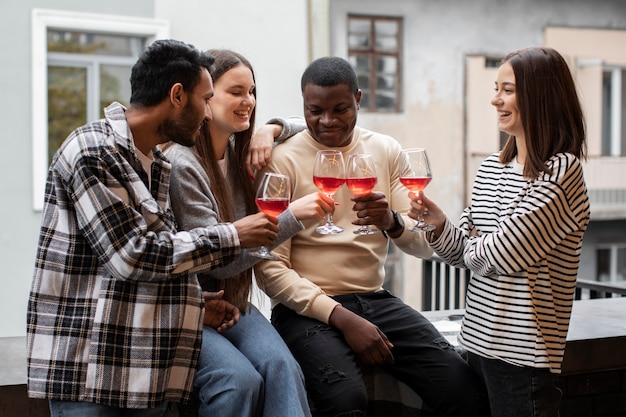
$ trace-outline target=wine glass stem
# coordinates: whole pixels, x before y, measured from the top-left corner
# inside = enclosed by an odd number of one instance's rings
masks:
[[[333,219],[332,212],[329,212],[327,215],[327,223],[325,224],[332,226],[333,222]],[[332,198],[332,194],[327,194],[328,197]]]

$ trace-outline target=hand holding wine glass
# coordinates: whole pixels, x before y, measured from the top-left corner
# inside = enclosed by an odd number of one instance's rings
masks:
[[[417,196],[429,184],[432,179],[432,174],[428,157],[425,148],[411,148],[402,151],[402,158],[400,164],[400,182]],[[435,229],[434,225],[426,224],[420,211],[419,217],[415,226],[408,230],[414,232],[425,231],[430,231]]]
[[[275,173],[265,173],[257,191],[255,202],[260,210],[269,216],[276,217],[288,208],[291,194],[290,180],[287,176]],[[278,259],[272,255],[264,245],[258,250],[249,254],[266,259]]]
[[[342,152],[335,150],[321,150],[317,152],[313,172],[313,180],[316,187],[330,197],[345,183],[345,170]],[[332,217],[332,213],[329,213],[325,224],[316,228],[316,232],[323,234],[335,234],[343,232],[344,229],[334,224]]]
[[[371,154],[354,154],[349,156],[347,164],[346,183],[355,196],[363,196],[371,193],[377,183],[377,178],[374,161]],[[365,235],[377,233],[379,230],[369,225],[364,225],[359,228],[354,230],[353,233],[359,235]]]

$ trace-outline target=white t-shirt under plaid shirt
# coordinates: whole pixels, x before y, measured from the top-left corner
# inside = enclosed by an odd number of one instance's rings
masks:
[[[122,105],[114,103],[105,109],[105,119],[88,124],[72,132],[55,156],[49,170],[33,282],[29,300],[27,322],[28,392],[30,397],[74,401],[85,401],[125,408],[149,408],[167,401],[179,401],[189,399],[201,337],[203,304],[200,287],[194,273],[229,263],[240,251],[240,244],[233,224],[220,224],[178,233],[169,204],[170,165],[158,149],[154,150],[150,187],[133,142]]]

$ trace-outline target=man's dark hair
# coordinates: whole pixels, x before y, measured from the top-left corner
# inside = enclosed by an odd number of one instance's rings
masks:
[[[322,86],[332,86],[340,84],[347,84],[356,96],[358,89],[358,83],[356,74],[349,62],[342,58],[338,57],[322,57],[312,62],[303,73],[301,80],[301,90],[304,91],[306,84],[312,84]]]
[[[154,106],[167,97],[172,86],[177,83],[181,83],[184,90],[188,92],[192,91],[199,82],[202,67],[210,71],[214,61],[213,57],[197,49],[192,45],[175,40],[157,40],[147,47],[133,67],[130,78],[131,88],[131,94],[130,103],[145,106]]]

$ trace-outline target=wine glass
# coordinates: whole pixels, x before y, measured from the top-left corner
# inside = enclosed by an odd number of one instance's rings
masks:
[[[373,189],[377,183],[377,177],[373,158],[371,154],[354,154],[349,156],[347,164],[346,180],[346,184],[355,196],[361,196],[369,194]],[[352,232],[358,235],[367,235],[379,232],[379,230],[369,225],[363,225]]]
[[[429,161],[425,148],[411,148],[402,151],[402,159],[400,165],[400,182],[417,196],[429,184],[432,179],[432,174]],[[425,222],[420,211],[417,224],[408,230],[414,232],[434,230],[436,227]]]
[[[257,191],[255,200],[256,204],[261,211],[270,216],[276,217],[281,213],[286,210],[289,205],[291,192],[290,183],[290,177],[275,173],[265,173]],[[266,259],[278,259],[272,254],[271,254],[265,246],[261,246],[257,251],[250,252],[250,255]]]
[[[321,150],[317,152],[313,172],[313,179],[315,186],[330,197],[345,183],[345,170],[342,152],[335,150]],[[325,224],[316,228],[316,232],[323,234],[335,234],[343,232],[344,229],[334,224],[332,217],[332,213],[329,213]]]

